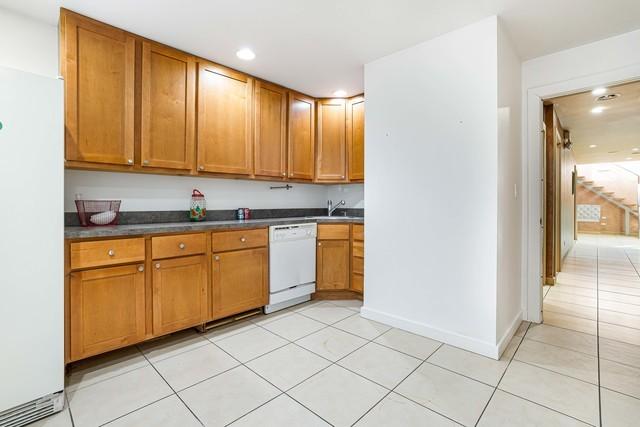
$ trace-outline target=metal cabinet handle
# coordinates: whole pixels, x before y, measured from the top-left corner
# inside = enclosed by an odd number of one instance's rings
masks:
[[[289,177],[293,177],[294,175],[295,174],[291,173],[290,172]]]
[[[155,266],[156,269],[160,269],[160,263],[156,263]]]
[[[199,167],[198,165],[198,170],[203,171],[204,170],[204,166],[200,165]]]
[[[342,177],[341,175],[341,179],[345,179],[345,178],[344,174]]]
[[[185,244],[181,242],[181,244],[180,242],[178,246],[180,250],[185,249]]]
[[[220,256],[216,256],[218,255],[214,256],[214,260],[219,261],[220,260]]]
[[[150,164],[149,163],[149,160],[143,160],[143,164],[146,165]]]
[[[111,257],[115,256],[115,251],[113,249],[109,249],[107,253],[109,257]]]
[[[323,244],[320,242],[319,241],[318,246],[321,246]]]
[[[240,241],[244,243],[245,241],[246,243],[246,239],[244,236],[240,238]]]
[[[138,270],[139,272],[143,272],[144,271],[144,267],[145,266],[142,265],[138,266]]]
[[[127,162],[129,164],[133,164],[133,159],[128,159]]]

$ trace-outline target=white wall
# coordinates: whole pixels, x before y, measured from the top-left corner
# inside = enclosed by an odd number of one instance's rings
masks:
[[[65,211],[75,211],[74,197],[79,192],[83,198],[112,199],[122,200],[121,210],[126,211],[169,210],[185,210],[189,208],[190,196],[195,187],[206,195],[208,209],[234,209],[239,207],[260,208],[325,208],[330,186],[292,183],[293,188],[289,190],[270,190],[269,186],[280,186],[286,184],[274,182],[156,175],[67,170],[65,174]]]
[[[521,306],[521,283],[522,201],[520,196],[522,167],[521,158],[521,62],[504,27],[499,22],[498,31],[498,234],[497,309],[496,336],[502,349],[506,346],[514,330],[519,325],[522,313]]]
[[[350,184],[346,185],[333,185],[328,187],[327,199],[333,200],[334,204],[341,200],[345,200],[346,205],[341,207],[352,208],[365,208],[364,197],[364,184]]]
[[[58,76],[58,32],[56,27],[16,14],[0,7],[0,65],[50,77]]]
[[[365,295],[364,315],[477,352],[496,357],[496,308],[498,176],[497,135],[497,17],[491,17],[480,22],[388,56],[365,65],[365,92],[367,96],[367,119],[365,125],[367,148],[365,159],[367,182],[364,190],[367,205]],[[419,218],[410,221],[406,212],[407,207]]]
[[[563,94],[586,90],[599,86],[640,79],[640,29],[614,37],[537,58],[524,62],[522,66],[523,122],[522,136],[525,143],[523,153],[523,199],[525,203],[523,223],[526,234],[523,244],[523,303],[525,319],[538,322],[542,321],[541,312],[542,307],[541,300],[540,272],[541,264],[541,244],[539,219],[541,215],[541,193],[539,184],[541,176],[540,134],[542,119],[542,111],[541,100]]]

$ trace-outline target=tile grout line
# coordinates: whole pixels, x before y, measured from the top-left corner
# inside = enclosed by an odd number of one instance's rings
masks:
[[[204,424],[200,419],[186,403],[182,398],[169,383],[161,374],[157,369],[153,363],[151,363],[145,354],[139,348],[137,349],[141,352],[143,356],[151,366],[154,370],[174,393],[174,394],[182,403],[195,418],[203,427],[205,425]]]
[[[492,386],[493,390],[490,397],[487,401],[484,407],[474,425],[475,427],[479,424],[494,396],[497,390],[499,385],[507,371],[520,347],[525,340],[526,334],[531,326],[531,323],[529,322],[526,329],[519,342],[514,352],[509,359],[509,361],[505,369],[502,373],[498,381],[495,386]]]

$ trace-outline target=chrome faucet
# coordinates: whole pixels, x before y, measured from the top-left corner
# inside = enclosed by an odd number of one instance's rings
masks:
[[[345,200],[342,200],[334,206],[332,200],[328,200],[327,208],[328,210],[328,216],[332,216],[333,212],[340,206],[345,204],[346,203]]]

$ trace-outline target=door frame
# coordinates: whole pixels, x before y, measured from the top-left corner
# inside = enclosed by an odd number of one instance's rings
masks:
[[[538,323],[542,322],[542,303],[541,262],[542,246],[540,217],[543,213],[541,208],[543,195],[539,184],[541,177],[542,163],[540,145],[541,126],[543,119],[543,100],[559,96],[582,92],[600,86],[608,86],[640,80],[640,64],[635,64],[630,66],[584,76],[533,88],[523,89],[523,139],[526,143],[523,150],[522,169],[523,189],[526,193],[523,197],[523,222],[522,299],[523,319]]]

